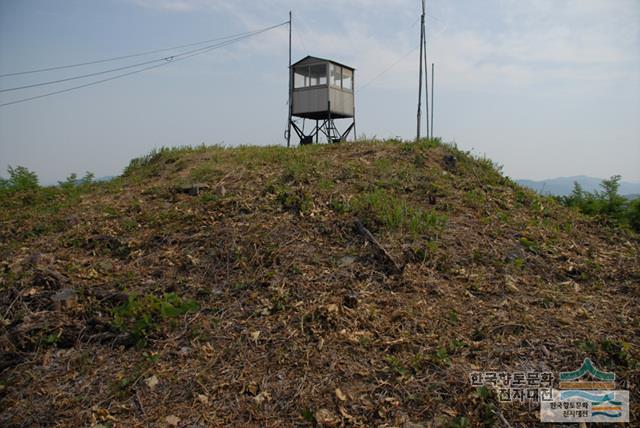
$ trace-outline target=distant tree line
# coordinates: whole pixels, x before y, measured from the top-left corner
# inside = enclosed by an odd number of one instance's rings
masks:
[[[94,182],[94,177],[93,173],[87,172],[82,178],[78,178],[77,174],[73,173],[67,177],[65,181],[59,181],[57,186],[41,186],[37,174],[22,166],[9,166],[7,170],[8,178],[4,178],[0,177],[0,203],[31,205],[36,203],[51,202],[60,196],[73,197],[78,197],[80,194],[89,190]]]
[[[619,191],[621,175],[615,175],[610,178],[603,180],[600,185],[602,190],[590,192],[584,190],[578,182],[574,182],[574,187],[572,193],[567,196],[560,196],[556,197],[563,205],[575,208],[587,215],[597,217],[610,224],[621,226],[627,226],[640,233],[640,198],[630,200],[620,195]]]
[[[18,166],[14,167],[9,164],[7,171],[9,177],[7,179],[0,177],[0,191],[9,192],[14,192],[36,190],[40,188],[39,180],[36,173],[22,166]],[[90,172],[86,172],[82,178],[78,178],[77,174],[73,173],[68,176],[65,181],[58,181],[58,186],[63,189],[69,189],[90,184],[94,181],[94,174]]]

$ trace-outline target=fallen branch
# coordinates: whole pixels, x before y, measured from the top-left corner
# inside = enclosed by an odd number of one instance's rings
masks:
[[[391,273],[401,273],[404,268],[397,264],[396,262],[386,249],[381,245],[367,228],[358,220],[356,220],[355,224],[357,232],[360,234],[370,243],[371,243],[376,251],[378,256],[386,262],[391,269]]]

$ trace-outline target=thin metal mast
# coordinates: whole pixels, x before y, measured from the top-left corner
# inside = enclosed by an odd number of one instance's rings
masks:
[[[426,98],[425,96],[426,119],[426,133],[428,139],[430,136],[430,132],[429,109],[429,92],[428,85],[429,81],[428,76],[427,46],[427,39],[425,19],[423,18],[422,23],[423,29],[422,31],[424,35],[423,37],[424,51],[424,58],[425,90]],[[424,17],[426,13],[425,6],[425,1],[423,0],[423,17]]]
[[[418,99],[417,120],[417,132],[416,141],[420,140],[421,132],[420,134],[421,122],[422,93],[423,62],[423,53],[424,37],[425,5],[425,0],[422,0],[421,30],[420,37],[420,48],[419,71],[419,95]]]
[[[292,112],[292,91],[293,87],[292,76],[292,67],[291,69],[292,61],[292,13],[293,12],[289,11],[289,43],[288,62],[289,84],[288,109],[287,134],[287,147],[290,147],[291,128]]]
[[[433,118],[434,114],[434,79],[435,78],[434,63],[432,63],[431,85],[431,139],[435,138],[434,137],[434,122]]]

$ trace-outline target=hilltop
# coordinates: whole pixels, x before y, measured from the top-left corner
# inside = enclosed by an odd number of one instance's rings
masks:
[[[0,196],[0,313],[3,317],[0,338],[0,425],[121,426],[453,426],[534,425],[538,419],[536,405],[500,403],[493,390],[469,385],[472,371],[564,371],[577,369],[588,356],[600,369],[616,372],[620,387],[632,390],[632,415],[640,411],[638,395],[640,348],[640,244],[637,234],[604,226],[504,177],[493,163],[434,140],[409,143],[395,141],[350,143],[289,149],[278,147],[204,147],[164,149],[132,161],[122,176],[108,182],[7,193]]]

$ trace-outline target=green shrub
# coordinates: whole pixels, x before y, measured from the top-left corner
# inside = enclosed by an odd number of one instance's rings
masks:
[[[628,209],[626,213],[627,222],[631,228],[640,233],[640,199],[635,199],[629,203]]]
[[[7,171],[9,175],[9,179],[0,179],[0,189],[15,191],[31,191],[39,188],[39,181],[36,173],[29,170],[25,167],[21,166],[13,167],[9,165]]]
[[[620,185],[621,175],[614,175],[600,184],[602,191],[589,192],[585,191],[579,183],[574,182],[574,189],[570,195],[557,198],[563,205],[575,208],[584,214],[597,217],[605,221],[614,225],[624,225],[630,227],[637,232],[640,232],[640,203],[638,200],[632,201],[628,201],[618,193]]]
[[[63,181],[58,181],[58,186],[62,189],[68,192],[90,185],[93,181],[95,177],[93,173],[87,171],[82,178],[78,178],[77,173],[72,173]]]

